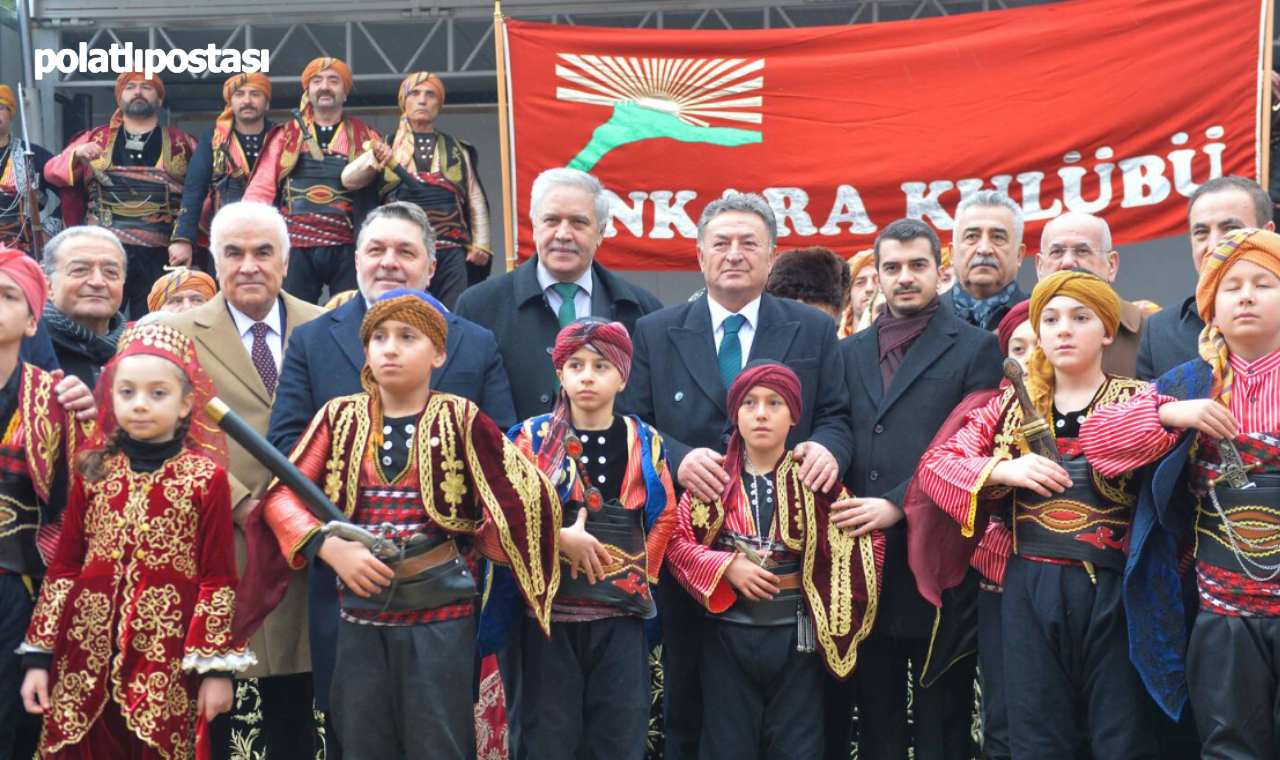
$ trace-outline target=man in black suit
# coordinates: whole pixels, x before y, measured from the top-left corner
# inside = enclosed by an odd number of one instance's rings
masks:
[[[801,475],[810,489],[827,491],[848,465],[852,441],[843,368],[832,318],[813,308],[763,293],[776,252],[776,220],[769,204],[758,195],[734,193],[709,203],[698,224],[698,260],[706,281],[706,294],[693,301],[667,308],[640,319],[634,334],[635,351],[632,374],[622,400],[622,409],[652,423],[665,437],[671,464],[681,488],[710,501],[719,496],[728,478],[722,467],[734,410],[727,409],[727,388],[746,361],[772,359],[788,365],[801,378],[804,413],[787,440],[803,463]],[[664,646],[666,757],[672,760],[697,758],[702,712],[699,666],[702,608],[665,572],[656,595],[663,622]]]
[[[885,531],[886,552],[881,605],[851,684],[828,683],[827,758],[850,757],[851,697],[858,692],[860,757],[878,760],[905,758],[911,743],[907,723],[907,677],[915,683],[914,716],[915,757],[919,760],[969,759],[975,658],[969,656],[952,665],[928,688],[920,688],[920,677],[930,645],[937,610],[919,594],[907,557],[906,525],[901,504],[920,457],[947,416],[970,393],[1000,385],[1002,355],[995,335],[960,320],[951,309],[942,308],[937,293],[941,258],[939,240],[927,223],[907,218],[887,225],[875,242],[875,261],[881,288],[887,300],[887,311],[871,326],[840,343],[853,420],[854,456],[843,480],[854,498],[834,505],[833,525],[854,530],[856,535],[875,530]]]
[[[319,410],[332,398],[361,392],[360,373],[366,362],[359,330],[369,303],[391,289],[407,287],[425,290],[434,269],[434,234],[424,211],[410,204],[392,203],[377,208],[366,217],[357,241],[355,265],[360,294],[340,307],[296,328],[290,336],[270,417],[268,440],[280,450],[289,453]],[[468,398],[504,429],[516,423],[508,380],[492,333],[453,314],[445,314],[449,327],[445,364],[431,376],[431,389]],[[338,624],[336,578],[332,570],[319,563],[312,565],[308,581],[312,667],[317,709],[327,712],[333,671]],[[328,756],[340,759],[332,731],[328,731]],[[333,615],[315,614],[315,610],[333,608]]]
[[[1242,228],[1259,228],[1274,230],[1271,200],[1266,191],[1255,181],[1236,176],[1214,178],[1198,187],[1189,198],[1188,209],[1192,258],[1196,273],[1206,256],[1229,231]],[[1173,368],[1198,357],[1198,339],[1205,325],[1197,312],[1194,293],[1183,301],[1169,306],[1151,316],[1143,333],[1138,352],[1136,378],[1143,380],[1153,380]]]
[[[519,421],[550,411],[558,386],[550,354],[559,330],[577,317],[596,316],[620,322],[632,333],[639,318],[662,307],[653,294],[614,275],[594,260],[609,218],[607,200],[600,182],[592,175],[575,169],[555,168],[543,172],[533,183],[531,209],[536,256],[511,272],[467,289],[457,302],[457,314],[493,331],[508,374],[519,381],[512,386],[516,413]],[[561,294],[573,292],[568,300]]]
[[[1029,297],[1018,285],[1016,276],[1026,249],[1023,242],[1024,220],[1021,206],[1002,193],[994,190],[982,190],[961,201],[957,207],[953,231],[952,258],[956,279],[956,285],[941,296],[941,304],[969,324],[993,332],[1011,308]]]

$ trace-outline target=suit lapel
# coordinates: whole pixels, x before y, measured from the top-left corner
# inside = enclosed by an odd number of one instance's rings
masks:
[[[334,314],[335,321],[330,327],[331,334],[338,345],[357,371],[361,372],[365,363],[363,344],[360,338],[360,329],[367,307],[362,296],[358,295],[349,302],[338,309]]]
[[[878,416],[882,416],[910,386],[920,374],[931,367],[938,358],[952,346],[958,330],[947,314],[940,309],[924,330],[912,344],[888,389],[882,402],[879,407]],[[879,357],[878,340],[876,346],[876,357]],[[876,367],[878,375],[878,361]]]
[[[439,369],[432,372],[430,385],[432,389],[436,389],[448,370],[460,348],[461,338],[461,331],[458,327],[459,317],[449,312],[445,317],[449,327],[446,344],[446,361]]]
[[[879,362],[878,333],[874,323],[856,336],[854,348],[859,375],[865,388],[875,407],[880,410],[884,392]]]
[[[271,399],[248,353],[245,349],[235,323],[223,296],[220,292],[211,304],[213,308],[207,309],[195,319],[197,329],[192,337],[206,347],[209,353],[224,365],[229,373],[236,378],[266,405],[270,405]]]
[[[797,321],[784,321],[786,317],[776,299],[764,293],[761,298],[755,335],[753,339],[751,351],[744,364],[757,359],[769,359],[780,362],[784,362],[801,324]]]
[[[683,326],[668,328],[669,335],[688,371],[705,395],[709,397],[721,411],[727,414],[727,392],[718,370],[718,362],[711,325],[710,313],[705,296],[692,304]]]

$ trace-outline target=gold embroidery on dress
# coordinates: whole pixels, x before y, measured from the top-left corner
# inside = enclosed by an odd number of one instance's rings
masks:
[[[210,654],[221,654],[223,650],[231,644],[231,628],[234,603],[234,591],[228,587],[217,588],[208,598],[200,600],[196,607],[194,617],[196,622],[203,622],[205,640],[214,651]],[[202,649],[201,653],[209,653],[206,649]]]
[[[132,646],[151,662],[164,663],[166,654],[165,645],[167,639],[183,636],[181,598],[176,588],[172,584],[163,586],[154,586],[143,589],[135,605],[135,612],[131,621],[133,632]]]

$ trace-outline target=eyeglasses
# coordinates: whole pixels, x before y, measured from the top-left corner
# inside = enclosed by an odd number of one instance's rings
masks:
[[[103,279],[113,282],[123,279],[124,269],[118,265],[110,263],[95,265],[80,263],[71,263],[63,270],[66,275],[74,279],[88,279],[95,270],[99,271]]]
[[[1064,257],[1068,251],[1072,252],[1076,258],[1087,258],[1095,255],[1099,253],[1087,244],[1082,244],[1072,247],[1068,247],[1060,245],[1051,246],[1046,253],[1047,257],[1051,259],[1060,259]]]

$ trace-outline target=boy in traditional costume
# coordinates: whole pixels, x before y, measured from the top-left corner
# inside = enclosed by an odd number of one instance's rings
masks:
[[[528,419],[510,432],[517,446],[555,483],[565,506],[561,540],[562,583],[552,605],[550,640],[531,629],[538,623],[526,614],[523,642],[523,732],[531,757],[609,760],[644,757],[652,701],[645,624],[657,615],[651,592],[675,524],[675,499],[663,441],[657,432],[634,416],[614,416],[614,402],[630,375],[632,339],[623,324],[588,317],[571,323],[558,334],[552,357],[562,386],[552,413]],[[514,598],[509,573],[498,572],[491,585],[482,637],[495,650],[506,642],[509,625],[502,620],[503,598]]]
[[[1129,398],[1146,386],[1138,381],[1104,375],[1101,366],[1103,348],[1112,342],[1120,320],[1120,301],[1108,284],[1094,275],[1076,270],[1056,273],[1042,280],[1031,294],[1029,316],[1039,342],[1026,366],[1026,390],[1019,372],[1013,385],[970,412],[958,433],[927,451],[916,476],[926,495],[959,523],[964,537],[985,536],[993,514],[1013,529],[1013,553],[1002,573],[1003,662],[1012,758],[1018,759],[1073,758],[1080,744],[1088,742],[1095,757],[1122,760],[1158,757],[1152,707],[1128,658],[1129,640],[1120,590],[1139,478],[1125,470],[1104,478],[1081,452],[1078,436],[1081,423],[1101,409]],[[999,561],[983,574],[999,575]]]
[[[1200,358],[1174,368],[1130,401],[1091,418],[1080,434],[1086,453],[1104,475],[1158,460],[1141,493],[1125,589],[1134,641],[1133,657],[1157,702],[1176,720],[1189,696],[1205,758],[1271,758],[1280,753],[1280,579],[1280,350],[1280,235],[1266,230],[1241,229],[1228,233],[1201,263],[1196,306],[1206,325],[1199,339]],[[1183,605],[1182,582],[1194,559],[1200,612],[1188,614]],[[1195,616],[1188,643],[1187,619]]]
[[[230,634],[237,581],[233,543],[225,440],[202,410],[214,392],[189,339],[166,325],[147,325],[126,332],[117,355],[104,371],[98,387],[99,431],[93,446],[81,458],[69,495],[65,525],[21,651],[29,662],[21,694],[29,712],[45,715],[40,757],[73,760],[186,758],[194,754],[196,719],[209,720],[232,707],[231,673],[252,665],[256,658]]]
[[[702,659],[704,713],[700,755],[705,760],[740,758],[819,758],[823,750],[823,666],[843,680],[855,669],[859,645],[869,633],[876,616],[884,554],[884,537],[878,531],[855,537],[843,530],[828,528],[832,503],[847,497],[847,492],[815,493],[803,485],[796,462],[786,448],[786,433],[802,416],[800,380],[792,370],[773,361],[758,361],[745,366],[728,391],[728,405],[736,423],[726,453],[725,470],[731,475],[722,499],[709,504],[686,493],[679,503],[676,528],[667,555],[672,574],[707,610],[712,624],[705,631]]]
[[[360,328],[368,360],[361,377],[366,392],[332,400],[319,412],[290,457],[303,475],[317,483],[350,521],[397,547],[399,558],[387,565],[374,556],[367,545],[332,534],[286,485],[276,484],[266,493],[260,511],[291,568],[300,569],[309,562],[326,561],[339,575],[341,610],[310,608],[310,615],[341,615],[331,706],[338,735],[348,760],[406,757],[475,758],[475,729],[472,700],[476,661],[477,555],[508,566],[543,633],[548,631],[551,601],[560,582],[558,527],[561,523],[561,504],[550,481],[469,400],[429,390],[430,374],[446,362],[447,322],[421,291],[398,289],[385,294],[371,306]],[[262,558],[254,544],[261,531],[250,518],[250,566]]]

